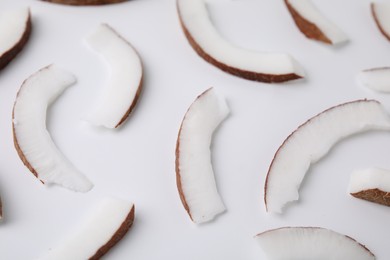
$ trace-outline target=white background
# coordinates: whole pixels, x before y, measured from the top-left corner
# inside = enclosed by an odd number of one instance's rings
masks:
[[[63,240],[101,198],[111,196],[133,201],[136,205],[136,219],[133,227],[121,242],[107,254],[106,259],[266,259],[252,236],[268,229],[284,226],[321,226],[351,236],[371,249],[379,260],[389,259],[390,208],[358,200],[348,195],[347,190],[350,173],[356,169],[376,166],[390,169],[390,134],[383,132],[373,132],[351,137],[335,146],[327,157],[311,167],[300,190],[301,200],[289,206],[282,216],[266,214],[263,199],[263,187],[268,167],[278,147],[295,128],[309,118],[329,107],[343,102],[364,98],[376,98],[390,110],[390,95],[375,93],[356,85],[355,78],[360,70],[389,65],[390,43],[379,33],[370,14],[368,0],[340,0],[314,1],[318,8],[345,31],[350,37],[350,43],[339,47],[331,47],[307,39],[298,31],[282,0],[219,0],[209,5],[210,14],[215,25],[225,38],[242,47],[262,51],[284,51],[294,56],[307,72],[307,80],[283,84],[267,84],[249,81],[225,73],[207,63],[193,51],[180,28],[174,0],[134,0],[116,5],[96,7],[72,7],[52,4],[34,0],[1,0],[0,10],[30,5],[33,19],[33,31],[30,40],[20,55],[0,73],[0,192],[4,206],[5,219],[0,225],[0,259],[34,259]],[[67,90],[48,111],[48,128],[56,145],[96,186],[86,194],[76,193],[57,186],[45,187],[33,176],[21,162],[13,146],[11,116],[14,99],[23,80],[41,68],[53,62],[74,73],[79,82]],[[214,169],[219,190],[228,210],[213,222],[197,226],[191,222],[180,202],[175,182],[174,153],[177,134],[183,115],[196,96],[212,85],[225,96],[231,109],[231,115],[216,132],[212,147]],[[81,120],[103,87],[109,76],[107,68],[100,58],[87,48],[83,38],[103,22],[110,24],[138,50],[144,63],[144,89],[136,109],[122,128],[114,131],[94,128]]]

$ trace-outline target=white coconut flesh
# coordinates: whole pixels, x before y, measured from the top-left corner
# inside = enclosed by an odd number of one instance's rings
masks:
[[[385,92],[390,92],[390,67],[387,67],[383,68],[378,68],[367,70],[365,70],[359,73],[357,79],[359,84],[366,87],[376,91]]]
[[[357,193],[363,191],[372,189],[376,189],[380,190],[384,192],[390,192],[390,171],[385,169],[377,168],[367,168],[369,169],[355,170],[351,175],[349,186],[349,193]]]
[[[11,49],[20,41],[24,34],[27,28],[27,24],[29,17],[29,8],[22,8],[10,11],[2,12],[0,15],[0,39],[1,37],[0,46],[0,57],[5,53]]]
[[[84,220],[73,229],[73,233],[68,235],[60,245],[51,249],[39,258],[41,260],[67,260],[72,259],[76,260],[89,259],[94,256],[99,249],[110,241],[118,230],[120,229],[123,222],[125,222],[134,206],[133,203],[123,200],[108,198],[103,200],[95,206]]]
[[[217,215],[225,211],[225,206],[217,190],[211,159],[210,145],[212,141],[213,132],[228,115],[229,109],[224,99],[216,93],[214,89],[210,88],[198,97],[189,108],[182,122],[181,129],[179,133],[176,156],[179,177],[181,178],[177,180],[182,189],[183,195],[185,199],[191,219],[196,223],[206,222],[213,219]]]
[[[302,125],[287,138],[277,151],[269,169],[265,186],[265,203],[268,212],[281,213],[284,206],[289,202],[298,200],[299,196],[299,189],[302,181],[311,164],[321,159],[337,142],[346,137],[369,130],[390,130],[390,119],[387,113],[382,107],[380,103],[374,100],[359,100],[336,106],[325,111],[312,118]]]
[[[216,29],[210,20],[205,1],[201,0],[196,1],[192,0],[178,0],[177,4],[180,17],[183,24],[192,37],[204,52],[214,59],[224,64],[241,70],[264,74],[277,75],[294,74],[303,77],[305,73],[298,63],[291,57],[287,54],[281,53],[271,53],[246,50],[235,46],[223,38]]]
[[[90,190],[93,186],[91,182],[69,162],[69,161],[58,149],[53,142],[49,133],[46,128],[46,115],[48,107],[64,90],[76,82],[76,78],[70,73],[61,69],[54,65],[51,65],[42,69],[28,78],[21,87],[17,95],[14,106],[13,115],[13,125],[15,141],[19,148],[19,155],[25,158],[30,165],[35,171],[39,179],[46,184],[57,184],[69,189],[76,191],[85,192]]]
[[[330,260],[344,260],[348,259],[359,260],[374,260],[375,256],[365,247],[353,239],[349,237],[327,229],[312,227],[287,227],[278,229],[267,231],[257,235],[255,239],[263,250],[269,260]]]
[[[312,23],[334,44],[339,44],[348,41],[348,38],[344,32],[331,21],[322,14],[318,9],[312,2],[311,0],[288,0],[287,2],[298,12],[301,17],[308,21]]]
[[[108,65],[111,74],[109,78],[108,82],[102,90],[100,96],[86,116],[85,119],[92,124],[109,128],[113,128],[117,127],[127,114],[130,108],[136,100],[137,92],[141,86],[142,76],[143,72],[141,60],[134,48],[116,32],[106,24],[101,24],[97,30],[87,37],[86,41],[90,48],[100,55]]]
[[[376,2],[371,4],[372,11],[374,15],[376,21],[381,30],[389,39],[390,41],[390,5],[389,3],[381,2]]]

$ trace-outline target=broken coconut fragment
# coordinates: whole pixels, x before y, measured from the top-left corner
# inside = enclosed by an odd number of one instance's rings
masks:
[[[176,178],[177,186],[181,200],[192,221],[196,223],[200,223],[210,221],[217,215],[225,211],[225,207],[217,190],[211,160],[210,144],[211,144],[213,132],[228,115],[229,109],[224,99],[218,95],[214,89],[210,88],[200,95],[196,99],[189,108],[184,117],[179,132],[176,147]]]
[[[368,168],[370,169],[359,170],[352,173],[350,180],[349,187],[349,191],[352,196],[369,201],[387,206],[390,206],[390,171],[378,168]]]
[[[351,135],[370,130],[390,130],[390,118],[379,102],[374,100],[359,100],[339,105],[326,110],[310,119],[295,130],[283,143],[278,149],[270,166],[267,176],[264,189],[264,196],[266,208],[268,212],[281,213],[284,206],[289,202],[298,200],[299,196],[299,188],[305,175],[311,164],[319,160],[340,140]]]
[[[382,68],[377,68],[366,70],[363,71],[359,73],[357,79],[359,84],[376,91],[385,92],[390,92],[390,67],[384,67]]]
[[[139,98],[142,87],[143,72],[141,60],[139,56],[133,47],[107,24],[101,24],[94,33],[89,36],[86,40],[89,46],[103,57],[110,67],[111,73],[110,79],[106,87],[102,92],[100,98],[96,103],[91,112],[86,115],[86,120],[95,125],[103,126],[109,128],[116,128],[122,124],[133,110]]]
[[[29,38],[31,31],[31,17],[29,8],[22,8],[17,10],[7,11],[0,13],[0,69],[3,69],[23,48],[27,42]]]
[[[374,2],[372,3],[371,4],[371,11],[374,19],[381,33],[390,41],[390,4],[388,3],[384,3]]]
[[[304,77],[304,72],[298,63],[291,57],[287,54],[279,53],[272,53],[249,51],[235,46],[223,38],[218,32],[211,22],[204,0],[177,0],[178,13],[183,30],[190,44],[199,55],[208,62],[228,73],[251,80],[271,83],[276,82],[282,82],[302,78]]]
[[[308,260],[321,259],[344,260],[348,259],[359,260],[374,260],[375,258],[372,252],[363,245],[359,243],[351,237],[337,233],[331,230],[317,227],[285,227],[267,231],[266,231],[255,236],[255,239],[263,250],[269,260]]]
[[[42,1],[59,4],[70,5],[82,6],[85,5],[102,5],[119,3],[124,2],[129,0],[40,0]]]
[[[327,44],[331,44],[333,45],[342,43],[347,41],[348,39],[344,32],[341,31],[338,27],[325,17],[323,15],[313,4],[310,0],[285,0],[287,7],[300,31],[308,38],[326,43]]]
[[[53,260],[86,259],[95,260],[99,259],[104,255],[124,237],[134,222],[135,210],[134,204],[123,200],[113,199],[103,199],[79,227],[78,228],[74,235],[63,242],[61,246],[52,249],[40,258],[40,260]]]
[[[90,190],[93,186],[91,182],[70,163],[58,149],[53,142],[49,133],[46,128],[46,115],[48,106],[68,87],[72,85],[76,82],[76,78],[70,73],[61,69],[54,65],[50,65],[37,72],[24,81],[18,93],[14,104],[13,113],[13,128],[14,144],[19,156],[28,169],[43,183],[48,184],[57,184],[69,189],[76,191],[85,192]]]

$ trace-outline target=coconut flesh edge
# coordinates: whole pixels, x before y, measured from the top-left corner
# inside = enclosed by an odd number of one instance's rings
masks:
[[[75,191],[85,192],[90,190],[94,185],[80,172],[69,161],[58,149],[53,142],[49,133],[46,128],[46,115],[48,106],[67,88],[76,82],[76,78],[70,73],[61,69],[54,65],[51,65],[41,70],[26,80],[20,89],[17,96],[14,107],[13,122],[15,137],[18,145],[27,161],[36,172],[38,178],[46,184],[57,184]]]
[[[10,11],[2,12],[0,15],[0,39],[1,37],[0,46],[0,57],[6,52],[13,48],[19,41],[22,37],[25,31],[29,15],[29,8],[21,8],[19,9]]]
[[[266,254],[269,260],[330,260],[344,260],[348,259],[359,260],[374,260],[375,256],[366,248],[351,238],[328,229],[308,227],[288,227],[267,231],[256,236],[255,239]]]
[[[282,53],[273,53],[259,52],[247,50],[234,46],[223,38],[216,29],[210,20],[206,4],[203,0],[194,1],[192,0],[177,0],[180,17],[184,25],[201,49],[216,60],[231,67],[235,67],[244,71],[250,71],[265,74],[275,75],[292,74],[296,74],[303,77],[305,73],[301,67],[290,55]]]
[[[373,4],[373,9],[375,13],[376,18],[382,30],[390,37],[390,4],[388,3],[376,2],[374,3]]]
[[[90,48],[100,55],[104,59],[108,66],[111,74],[108,82],[103,88],[99,97],[92,108],[85,116],[85,120],[95,125],[110,128],[115,128],[129,109],[136,97],[137,90],[140,86],[143,72],[140,58],[134,48],[106,24],[101,24],[97,30],[87,37],[86,41]]]
[[[225,211],[225,207],[217,189],[212,166],[211,159],[210,144],[211,144],[213,132],[228,115],[229,109],[224,99],[217,94],[213,88],[211,88],[196,99],[187,112],[183,120],[179,138],[180,145],[179,148],[179,169],[182,189],[189,209],[192,220],[196,223],[206,222],[212,219],[217,215]]]
[[[390,130],[390,118],[379,103],[373,100],[361,100],[340,105],[332,108],[312,118],[307,122],[301,126],[288,138],[275,155],[274,160],[269,170],[265,193],[267,210],[269,212],[281,213],[284,206],[289,202],[298,200],[299,196],[298,190],[305,175],[311,164],[319,160],[340,140],[348,136],[369,130]]]
[[[312,2],[311,0],[288,0],[288,3],[305,19],[310,22],[314,24],[321,30],[324,35],[331,40],[332,44],[339,44],[348,41],[348,38],[344,32],[340,29],[332,22],[323,15]]]
[[[358,84],[377,91],[386,92],[390,92],[390,67],[385,67],[387,68],[379,68],[367,70],[365,70],[359,73],[357,77]]]
[[[40,257],[39,260],[51,260],[88,259],[94,255],[96,251],[108,242],[117,231],[128,215],[133,207],[133,203],[123,200],[108,198],[101,201],[95,206],[84,220],[74,228],[73,234],[70,234],[59,246],[52,249]]]

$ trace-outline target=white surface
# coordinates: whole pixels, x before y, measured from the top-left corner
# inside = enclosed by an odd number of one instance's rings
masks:
[[[98,250],[108,242],[118,230],[129,214],[133,206],[133,204],[127,201],[110,198],[105,198],[92,208],[82,223],[74,223],[78,228],[73,230],[74,234],[68,234],[69,237],[60,242],[58,246],[43,254],[39,259],[42,260],[53,260],[88,259],[96,254]],[[131,232],[131,228],[128,232]]]
[[[330,41],[334,44],[339,44],[348,41],[348,36],[331,21],[322,14],[312,2],[312,0],[289,0],[288,2],[292,5],[295,10],[304,18],[310,22],[316,25]]]
[[[29,9],[25,7],[23,8],[11,9],[6,11],[2,9],[2,11],[0,14],[0,35],[1,39],[0,44],[0,56],[14,47],[15,44],[19,42],[25,32],[28,19],[29,15]]]
[[[136,96],[137,91],[140,87],[143,72],[140,58],[132,46],[112,29],[109,25],[104,24],[99,26],[93,33],[86,38],[86,41],[91,48],[103,57],[108,64],[111,76],[109,81],[104,88],[90,113],[87,114],[86,119],[93,124],[99,126],[104,126],[108,128],[114,128],[118,125],[133,103]]]
[[[389,66],[389,44],[378,31],[369,11],[369,1],[343,0],[315,1],[316,6],[347,32],[351,39],[350,43],[340,48],[327,48],[308,40],[297,33],[283,1],[267,0],[220,1],[210,5],[210,13],[216,26],[223,36],[238,45],[256,50],[285,51],[294,55],[307,71],[307,80],[288,84],[272,85],[249,81],[229,75],[210,65],[197,56],[189,45],[179,25],[175,0],[134,0],[113,6],[95,7],[70,7],[29,0],[0,1],[0,9],[30,5],[35,26],[29,43],[16,59],[0,72],[0,154],[0,191],[4,208],[4,220],[0,225],[1,259],[31,260],[59,244],[64,235],[83,217],[92,204],[107,196],[117,197],[135,202],[137,214],[132,231],[105,257],[110,260],[135,259],[139,260],[154,259],[266,259],[252,236],[265,230],[282,226],[322,226],[353,237],[370,248],[380,260],[389,260],[388,235],[389,208],[353,198],[346,191],[350,173],[353,169],[377,166],[389,170],[390,134],[378,132],[351,137],[334,147],[330,153],[310,170],[300,190],[302,200],[278,217],[265,212],[263,189],[266,173],[276,150],[287,136],[300,124],[315,114],[333,105],[361,98],[377,98],[390,110],[390,96],[376,93],[356,86],[356,74],[364,68]],[[12,107],[17,91],[25,78],[50,63],[55,63],[77,75],[78,83],[66,91],[50,109],[48,126],[55,143],[74,165],[88,176],[96,186],[86,194],[72,192],[60,187],[46,188],[24,167],[13,146],[11,122]],[[191,222],[181,204],[176,187],[174,153],[177,135],[182,118],[188,107],[198,94],[213,85],[226,99],[231,110],[231,116],[216,133],[212,144],[213,162],[218,188],[228,210],[214,222],[198,226]],[[83,42],[85,35],[103,22],[109,23],[131,42],[141,55],[145,65],[145,88],[131,119],[118,131],[106,131],[92,127],[80,120],[98,94],[96,89],[109,78],[105,65],[97,61]]]
[[[270,260],[344,260],[349,259],[360,260],[374,260],[375,258],[367,249],[354,240],[342,234],[327,229],[319,228],[299,228],[284,228],[273,230],[257,235],[256,239],[260,246],[267,254]]]
[[[299,200],[299,189],[304,178],[311,164],[315,163],[325,156],[333,146],[343,139],[349,136],[371,130],[390,130],[390,116],[383,108],[380,103],[370,100],[366,101],[357,101],[335,106],[309,119],[301,125],[283,142],[275,155],[268,173],[267,180],[266,198],[267,208],[268,212],[281,213],[288,202]]]
[[[184,25],[194,40],[200,47],[203,51],[216,60],[231,67],[237,68],[242,70],[251,72],[275,75],[294,74],[304,77],[304,72],[300,65],[288,54],[280,53],[272,53],[252,51],[237,47],[224,39],[212,23],[207,8],[207,1],[203,0],[194,1],[192,0],[179,0],[177,6]]]
[[[390,36],[390,5],[389,3],[381,2],[374,2],[373,5],[374,11],[376,15],[376,17],[383,31],[384,30],[388,36],[389,34]]]
[[[351,175],[349,186],[349,193],[356,193],[364,190],[373,189],[378,189],[385,192],[390,192],[390,171],[388,170],[377,168],[366,168],[368,169],[355,170]]]
[[[73,74],[60,68],[55,65],[51,65],[41,69],[26,79],[17,94],[13,111],[13,126],[15,134],[15,138],[25,158],[36,172],[38,179],[42,180],[46,185],[56,184],[75,191],[88,192],[94,185],[79,171],[72,164],[58,149],[53,142],[51,137],[46,128],[46,123],[47,111],[50,105],[69,87],[76,83],[76,79]]]
[[[386,67],[388,68],[378,68],[361,71],[357,76],[358,84],[377,91],[386,92],[390,92],[390,67]]]
[[[180,174],[180,181],[182,189],[192,220],[196,223],[203,223],[211,220],[217,215],[225,211],[225,206],[216,186],[211,158],[210,146],[213,139],[213,134],[215,130],[229,114],[229,109],[224,98],[217,93],[213,87],[202,93],[191,105],[184,117],[181,126],[178,151],[179,153],[179,163],[178,167]]]

